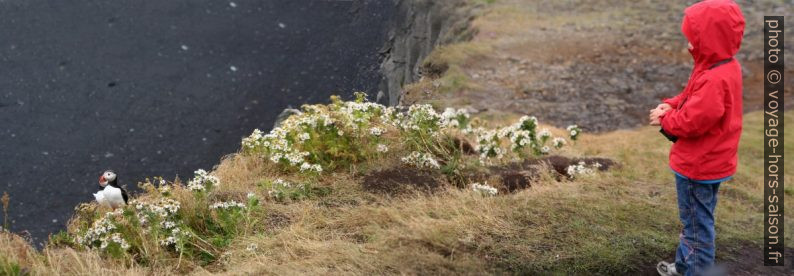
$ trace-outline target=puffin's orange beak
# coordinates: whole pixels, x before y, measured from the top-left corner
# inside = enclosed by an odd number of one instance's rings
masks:
[[[106,183],[106,178],[105,180],[104,175],[102,175],[99,177],[99,181],[100,185],[104,183]]]

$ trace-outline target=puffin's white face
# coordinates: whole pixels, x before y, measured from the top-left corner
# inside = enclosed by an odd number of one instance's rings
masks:
[[[106,171],[100,176],[99,181],[99,183],[101,187],[103,187],[107,186],[109,181],[112,181],[116,179],[116,175],[114,172],[110,171]]]

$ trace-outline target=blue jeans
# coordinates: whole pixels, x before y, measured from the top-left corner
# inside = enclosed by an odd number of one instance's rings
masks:
[[[702,184],[681,176],[676,176],[679,216],[683,226],[680,236],[680,242],[676,252],[676,270],[683,275],[700,275],[713,265],[715,254],[715,243],[714,212],[717,202],[717,196],[720,183],[708,184]]]

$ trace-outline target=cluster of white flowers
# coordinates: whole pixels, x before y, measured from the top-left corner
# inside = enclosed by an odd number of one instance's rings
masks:
[[[307,162],[305,162],[301,164],[300,169],[301,172],[313,172],[320,173],[323,171],[322,166],[321,166],[317,164],[311,164]]]
[[[312,133],[333,133],[339,136],[348,136],[352,138],[366,137],[377,140],[387,132],[386,126],[391,126],[410,131],[427,131],[434,136],[439,134],[439,129],[450,128],[458,128],[470,131],[468,123],[470,115],[464,110],[447,109],[441,114],[437,113],[431,105],[411,105],[406,113],[399,112],[393,107],[387,107],[379,104],[357,100],[358,101],[338,102],[325,108],[319,105],[303,106],[305,112],[287,119],[277,128],[265,135],[259,130],[255,130],[250,136],[243,139],[242,144],[245,149],[255,152],[261,152],[267,155],[271,161],[299,168],[301,172],[310,172],[319,173],[323,171],[323,167],[312,160],[316,157],[312,153],[302,150],[304,143],[316,138]],[[382,143],[376,143],[376,151],[380,153],[388,152],[388,147]],[[438,162],[430,162],[431,165]]]
[[[495,158],[500,159],[504,156],[505,152],[500,146],[501,142],[502,132],[497,130],[488,130],[479,128],[474,131],[477,135],[477,142],[474,148],[480,153],[480,157],[483,161],[489,158]],[[522,144],[519,140],[519,144]]]
[[[569,133],[570,139],[575,141],[578,137],[581,132],[581,129],[576,125],[571,125],[566,128],[566,129]]]
[[[411,105],[408,110],[407,114],[398,122],[400,129],[417,131],[422,130],[427,130],[435,133],[439,128],[441,117],[433,108],[431,105],[425,104],[418,104],[416,105]]]
[[[473,183],[471,186],[473,191],[482,195],[493,196],[497,195],[499,191],[495,188],[491,186],[486,183],[485,184]]]
[[[538,132],[538,140],[540,140],[542,141],[551,137],[552,134],[551,133],[548,129],[545,128]]]
[[[511,132],[510,138],[511,146],[511,150],[515,151],[519,151],[527,147],[532,145],[533,141],[531,136],[531,132],[524,130],[517,130]]]
[[[464,109],[446,108],[444,112],[441,115],[441,121],[440,123],[443,128],[457,128],[463,130],[464,134],[473,131],[468,123],[470,118],[470,114]]]
[[[595,162],[589,166],[583,161],[580,161],[578,164],[574,164],[567,167],[566,170],[567,173],[570,178],[574,178],[580,175],[593,175],[598,169],[602,167],[601,163]]]
[[[234,208],[245,209],[246,205],[233,200],[229,201],[223,202],[218,202],[211,205],[210,208],[213,209],[229,209]]]
[[[264,134],[261,130],[257,129],[255,129],[251,135],[242,139],[242,144],[243,148],[251,150],[255,149],[262,146],[265,141],[263,138],[263,134]]]
[[[268,196],[274,198],[278,198],[282,196],[283,196],[283,190],[291,187],[290,183],[280,178],[273,181],[272,184],[271,188],[268,192]]]
[[[358,130],[360,126],[371,121],[371,120],[385,108],[384,106],[376,103],[368,102],[349,101],[344,103],[340,111],[341,111],[344,116],[346,125],[354,130]]]
[[[280,201],[290,198],[290,199],[301,198],[308,195],[309,191],[307,185],[302,183],[297,183],[297,184],[288,182],[282,179],[277,179],[272,182],[270,188],[268,192],[268,197]]]
[[[194,172],[194,178],[188,182],[187,188],[193,191],[204,191],[208,188],[214,187],[218,186],[220,182],[218,178],[210,174],[206,171],[202,169],[199,169]]]
[[[110,238],[106,237],[101,238],[101,243],[100,248],[102,249],[106,249],[111,242],[119,245],[121,249],[125,251],[130,248],[129,244],[126,240],[122,238],[120,233],[114,233],[109,237]]]
[[[273,181],[273,186],[276,187],[281,187],[288,188],[292,186],[291,183],[288,182],[280,178]]]
[[[82,235],[78,236],[75,240],[79,243],[87,246],[92,247],[98,242],[107,241],[107,239],[117,228],[115,220],[115,217],[122,215],[122,210],[118,208],[115,212],[107,212],[101,219],[94,221],[93,225]]]
[[[308,143],[314,139],[321,139],[316,136],[324,132],[333,133],[343,137],[344,133],[341,129],[336,128],[336,123],[334,119],[316,106],[307,105],[303,107],[307,111],[296,116],[292,116],[287,119],[278,127],[273,129],[270,133],[263,135],[262,131],[257,129],[249,136],[243,139],[242,144],[243,148],[249,151],[263,153],[273,162],[282,164],[298,168],[303,172],[321,173],[323,170],[322,165],[311,162],[311,153],[300,149],[304,144]]]
[[[440,114],[430,105],[426,104],[416,104],[408,107],[407,113],[402,116],[390,116],[399,118],[391,121],[396,126],[404,130],[411,130],[416,131],[423,130],[428,131],[434,134],[443,129],[461,129],[464,133],[468,133],[472,130],[469,124],[470,114],[464,109],[446,108],[444,112]]]
[[[560,150],[566,143],[565,138],[556,137],[552,138],[552,133],[546,128],[537,131],[538,122],[536,117],[522,116],[516,124],[493,130],[485,129],[477,129],[473,132],[477,134],[477,143],[474,148],[480,153],[480,159],[485,160],[491,158],[502,159],[508,151],[502,149],[503,139],[508,139],[511,151],[519,153],[528,148],[536,155],[544,155],[550,153],[552,148],[546,145],[550,139],[553,147]]]
[[[163,229],[171,229],[176,227],[176,223],[175,223],[171,221],[162,221],[161,224],[160,224]]]
[[[165,198],[153,204],[150,204],[142,202],[136,203],[136,208],[140,211],[147,211],[157,215],[158,216],[163,219],[171,218],[171,217],[175,216],[181,207],[181,203],[173,199]]]
[[[515,126],[517,128],[534,131],[534,130],[538,125],[538,121],[536,117],[534,116],[527,116],[525,115],[520,118],[518,122]]]
[[[157,202],[152,203],[135,201],[132,205],[135,206],[137,217],[140,223],[145,229],[145,231],[150,231],[153,225],[149,224],[150,219],[161,222],[158,225],[167,236],[159,241],[160,245],[167,246],[175,244],[188,234],[180,228],[181,221],[177,214],[181,207],[181,202],[168,198],[164,198]]]
[[[370,135],[376,136],[380,136],[383,135],[386,131],[386,129],[378,127],[373,127],[371,128],[370,129]]]
[[[332,105],[304,105],[302,113],[288,118],[268,134],[256,130],[242,141],[243,146],[248,152],[260,154],[273,162],[307,173],[320,173],[327,169],[329,158],[339,158],[339,156],[351,156],[350,163],[360,160],[358,156],[370,156],[366,150],[373,150],[378,153],[384,153],[389,151],[388,143],[384,143],[384,133],[396,129],[408,140],[418,144],[430,143],[457,128],[465,135],[475,134],[476,140],[474,147],[484,162],[492,158],[501,159],[511,151],[522,157],[528,149],[531,154],[538,155],[548,154],[554,149],[560,149],[567,143],[564,138],[554,137],[548,129],[538,129],[538,121],[536,117],[524,116],[515,124],[502,128],[492,129],[472,128],[470,114],[464,109],[447,108],[440,114],[429,104],[417,104],[406,107],[387,107],[383,105],[366,101],[366,96],[357,92],[355,101],[342,101],[337,97],[332,97]],[[439,168],[438,161],[429,153],[424,153],[420,151],[403,158],[404,162],[421,167]],[[372,145],[364,150],[349,146],[351,141],[357,142],[361,140],[362,145]],[[575,139],[580,131],[575,125],[570,130],[571,139]],[[336,153],[330,154],[322,149],[335,148]]]
[[[431,154],[427,153],[422,153],[417,151],[413,151],[410,155],[406,156],[401,159],[406,164],[420,168],[425,168],[438,169],[441,167],[437,161]]]
[[[167,246],[177,244],[175,243],[179,240],[174,236],[168,236],[168,237],[164,239],[159,241],[159,244],[162,246]]]
[[[308,133],[302,133],[298,135],[298,136],[300,140],[300,141],[304,142],[311,139],[311,135]]]
[[[558,149],[561,148],[567,143],[565,139],[560,137],[555,137],[552,141],[553,146]]]
[[[98,243],[98,248],[102,250],[106,249],[112,244],[118,245],[122,251],[126,251],[132,246],[122,237],[120,233],[116,232],[118,230],[115,219],[123,215],[123,209],[118,209],[114,211],[106,213],[105,216],[98,220],[82,235],[77,235],[76,240],[77,242],[91,248],[96,248]]]
[[[158,189],[159,192],[164,195],[170,193],[171,189],[171,187],[167,185],[163,184],[161,184],[161,185]]]
[[[397,111],[398,110],[393,107],[387,107],[382,110],[383,112],[380,117],[380,120],[385,124],[393,126],[399,126],[404,119],[405,118],[405,114]]]

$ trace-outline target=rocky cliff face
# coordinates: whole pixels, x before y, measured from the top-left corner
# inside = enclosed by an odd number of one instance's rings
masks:
[[[402,89],[404,85],[417,81],[420,76],[422,62],[432,51],[436,46],[469,39],[473,36],[474,32],[470,27],[470,23],[473,18],[474,7],[465,0],[447,0],[443,1],[425,0],[394,0],[398,10],[394,17],[393,25],[388,35],[389,39],[381,52],[384,58],[380,68],[383,76],[377,98],[378,102],[387,102],[391,105],[399,104],[402,94]]]

